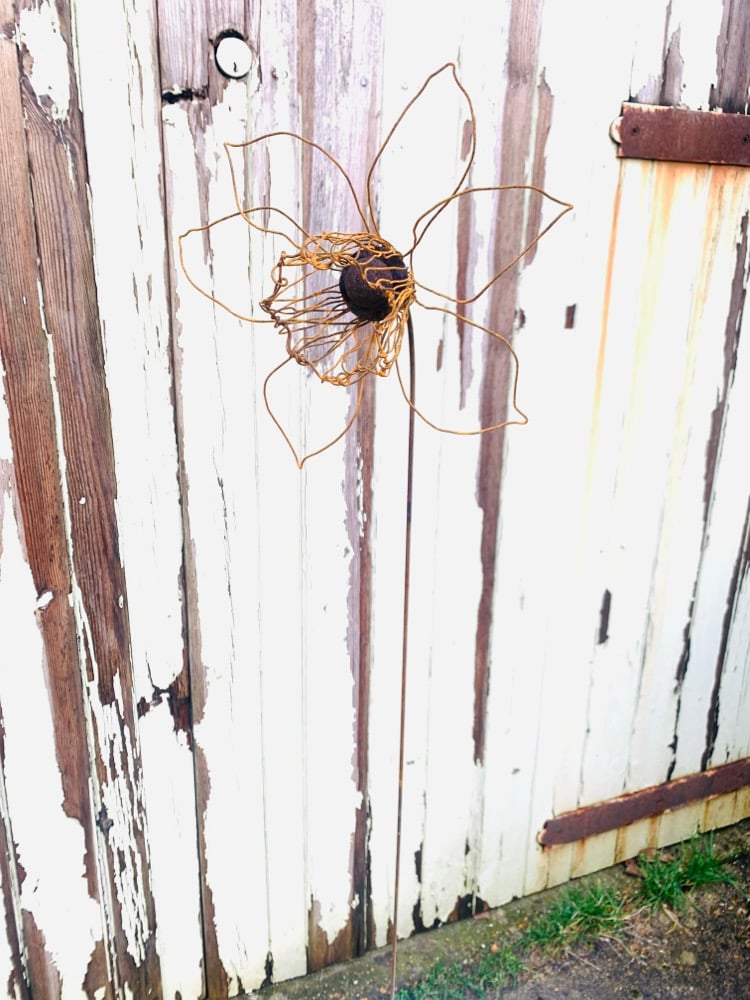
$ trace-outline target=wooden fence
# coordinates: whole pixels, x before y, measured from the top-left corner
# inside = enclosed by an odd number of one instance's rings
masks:
[[[610,864],[643,849],[750,816],[750,590],[750,355],[742,318],[749,275],[750,173],[738,153],[722,164],[620,157],[609,130],[625,101],[745,114],[750,80],[750,14],[745,4],[643,0],[615,13],[609,3],[520,0],[439,8],[423,0],[180,3],[176,0],[0,0],[2,290],[0,432],[0,866],[6,933],[0,942],[0,980],[8,997],[224,997],[298,975],[386,942],[392,918],[399,736],[408,407],[395,377],[368,379],[350,432],[300,470],[264,406],[264,378],[286,357],[282,336],[234,317],[194,289],[178,261],[178,235],[235,210],[225,145],[278,129],[298,133],[334,154],[362,198],[370,165],[395,118],[431,72],[452,61],[473,102],[478,139],[469,185],[535,184],[576,207],[475,303],[464,322],[415,307],[417,406],[437,424],[470,428],[508,416],[513,369],[506,349],[470,322],[508,336],[520,360],[518,402],[530,423],[476,437],[442,434],[417,420],[398,933],[403,936]],[[445,71],[379,157],[373,208],[394,247],[409,245],[418,214],[449,193],[468,161],[467,105]],[[455,200],[425,238],[416,279],[463,300],[517,254],[557,210],[527,190]],[[284,159],[235,153],[241,194],[251,206],[285,205],[310,233],[354,225],[345,182],[333,163],[308,144]],[[247,316],[270,291],[274,240],[234,218],[185,242],[187,271],[212,295]],[[300,453],[333,438],[351,416],[357,392],[324,384],[288,365],[269,384],[270,404]],[[214,60],[222,36],[236,44],[226,77]]]

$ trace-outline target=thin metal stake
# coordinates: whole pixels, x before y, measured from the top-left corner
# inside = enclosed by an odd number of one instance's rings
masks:
[[[412,521],[415,409],[409,406],[406,494],[403,619],[402,624],[402,651],[399,744],[397,814],[393,914],[391,941],[390,1000],[395,1000],[396,982],[397,938],[402,821],[404,763],[405,753],[405,719],[407,664]],[[413,404],[415,400],[415,352],[412,320],[410,311],[407,316],[407,332],[410,368],[409,383],[409,398]]]

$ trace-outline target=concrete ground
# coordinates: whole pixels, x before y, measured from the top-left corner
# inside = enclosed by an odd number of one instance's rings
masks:
[[[562,954],[531,954],[516,984],[483,995],[488,1000],[647,1000],[750,1000],[750,820],[714,834],[718,853],[736,855],[730,867],[739,881],[739,889],[724,885],[701,887],[690,894],[686,908],[677,912],[642,910],[629,919],[621,936],[600,938]],[[519,900],[487,914],[412,937],[398,945],[398,986],[409,986],[441,958],[446,964],[474,961],[488,949],[510,943],[522,927],[551,904],[561,887]],[[274,986],[260,994],[274,1000],[379,1000],[388,995],[390,949],[384,949],[306,977]],[[596,880],[630,889],[633,883],[622,865],[575,882],[579,887]]]

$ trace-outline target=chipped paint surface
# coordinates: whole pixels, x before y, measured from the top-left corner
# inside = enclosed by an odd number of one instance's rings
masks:
[[[245,558],[235,566],[230,560],[234,551],[252,552],[256,544],[244,523],[236,523],[234,490],[243,489],[243,502],[252,501],[246,461],[229,470],[225,464],[226,438],[252,419],[248,400],[236,392],[230,397],[238,410],[229,417],[223,404],[230,391],[220,383],[223,375],[238,387],[248,367],[247,344],[235,322],[223,323],[224,338],[207,337],[204,332],[212,326],[210,303],[189,301],[185,290],[178,283],[179,363],[177,378],[181,388],[188,537],[195,577],[212,590],[210,602],[198,604],[191,652],[200,664],[200,688],[194,688],[194,731],[196,750],[206,765],[205,786],[200,797],[204,878],[213,903],[217,947],[231,994],[242,983],[262,979],[267,946],[262,800],[262,751],[257,714],[259,698],[250,642],[254,636],[258,602],[249,591],[252,563]],[[168,160],[182,162],[193,153],[187,111],[176,104],[163,110]],[[224,245],[222,261],[239,272],[235,280],[246,280],[246,245]],[[174,179],[179,188],[174,204],[193,202],[198,195],[195,178],[188,174]],[[214,171],[224,173],[219,138],[207,158]],[[241,932],[249,904],[257,915],[251,927]],[[215,181],[210,188],[209,202],[225,193]],[[228,761],[245,757],[242,778]],[[216,353],[232,358],[225,371]],[[188,402],[199,396],[205,400],[199,409]],[[239,526],[245,535],[242,548],[235,533]],[[175,220],[177,230],[188,221],[178,216]],[[213,850],[214,841],[221,841],[221,849]]]
[[[22,530],[16,519],[10,447],[4,399],[0,401],[0,630],[7,648],[0,664],[0,703],[3,719],[3,792],[4,822],[11,831],[21,874],[13,888],[17,919],[25,910],[42,933],[50,960],[59,977],[61,998],[79,997],[93,950],[102,937],[102,916],[99,902],[89,894],[83,868],[86,843],[80,823],[65,814],[62,782],[53,739],[52,712],[46,679],[44,652],[36,617],[47,610],[39,607],[21,539]],[[53,599],[65,600],[64,594]]]
[[[172,395],[169,304],[165,261],[158,88],[152,56],[156,30],[155,11],[148,5],[126,5],[117,12],[80,0],[73,7],[80,93],[86,131],[98,301],[101,315],[118,484],[117,518],[128,599],[136,703],[149,706],[139,721],[137,737],[142,759],[141,785],[134,790],[148,819],[149,864],[156,918],[156,941],[165,995],[199,996],[203,985],[197,822],[191,737],[173,701],[179,697],[190,713],[183,630],[182,545],[178,455]],[[104,806],[122,820],[110,833],[125,853],[128,844],[127,809],[113,788]],[[142,914],[132,911],[131,935],[134,957],[138,955]],[[98,723],[117,741],[118,718],[112,712]],[[106,132],[106,145],[94,138]]]
[[[471,185],[534,181],[576,208],[467,315],[511,337],[521,360],[519,403],[532,420],[493,438],[452,437],[417,423],[399,930],[401,936],[596,869],[639,851],[750,815],[750,796],[741,791],[546,851],[536,836],[549,817],[750,754],[750,474],[745,456],[750,390],[744,298],[749,278],[747,170],[617,159],[607,129],[624,100],[737,108],[743,68],[722,31],[738,31],[737,5],[638,0],[614,35],[604,4],[583,0],[576,15],[597,45],[571,32],[570,10],[543,0],[504,0],[468,24],[457,9],[436,20],[428,1],[347,6],[339,0],[277,5],[125,3],[115,11],[92,0],[74,0],[69,15],[45,0],[22,9],[12,43],[12,84],[20,49],[29,135],[62,135],[71,188],[77,155],[66,133],[81,109],[94,283],[79,317],[97,312],[116,490],[105,507],[117,563],[92,587],[84,520],[100,508],[97,476],[77,459],[85,449],[64,379],[88,364],[64,310],[48,309],[50,273],[37,275],[33,229],[28,280],[16,282],[18,323],[38,308],[49,360],[36,375],[51,387],[53,434],[65,493],[57,511],[73,585],[61,592],[41,575],[35,589],[27,546],[40,512],[14,479],[23,465],[0,420],[0,630],[14,656],[0,660],[3,828],[18,854],[5,865],[21,942],[16,956],[12,927],[0,948],[0,983],[46,947],[38,963],[65,995],[117,993],[223,997],[292,977],[385,941],[393,917],[407,408],[395,378],[377,381],[347,439],[298,470],[263,406],[263,378],[284,356],[283,336],[229,315],[189,285],[175,256],[178,233],[234,210],[223,142],[288,127],[331,149],[362,193],[370,161],[390,124],[430,71],[454,59],[477,112],[479,142]],[[406,247],[416,217],[451,189],[466,157],[466,106],[442,79],[398,131],[378,166],[376,201],[384,237]],[[445,211],[415,253],[415,278],[459,298],[485,282],[545,216],[531,196],[475,197]],[[416,310],[417,405],[439,424],[467,429],[507,403],[507,371],[468,324]],[[256,314],[284,241],[264,238],[237,219],[185,244],[187,266],[202,285],[243,314]],[[233,159],[250,204],[282,203],[318,230],[341,200],[342,177],[297,150]],[[353,399],[290,365],[268,387],[272,404],[299,452],[319,445],[346,423]],[[85,711],[70,719],[46,662],[42,627],[63,601],[75,613]],[[55,732],[86,727],[91,830],[71,817]],[[247,37],[252,58],[247,79],[228,81],[217,72],[206,40],[231,25]],[[3,386],[18,393],[16,370],[6,363]],[[97,592],[110,594],[105,615],[92,612]],[[130,656],[108,663],[122,638]]]
[[[55,6],[50,3],[41,3],[37,6],[22,8],[19,14],[18,36],[32,63],[28,73],[30,81],[38,100],[48,100],[52,117],[59,122],[67,118],[70,101],[70,91],[68,65],[68,48],[61,34],[60,23]]]

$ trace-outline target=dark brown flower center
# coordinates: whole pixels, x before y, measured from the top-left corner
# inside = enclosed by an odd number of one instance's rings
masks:
[[[349,310],[358,318],[368,321],[379,321],[385,319],[391,311],[394,296],[403,288],[408,280],[408,271],[402,258],[396,254],[379,255],[369,250],[359,250],[356,262],[343,267],[339,281],[340,293]]]

